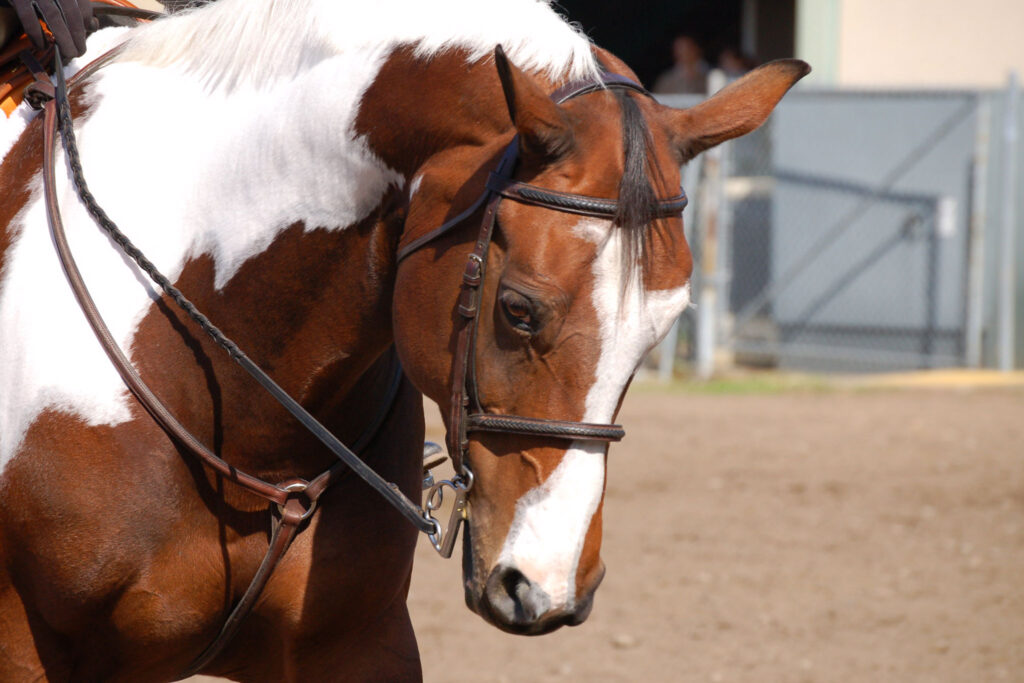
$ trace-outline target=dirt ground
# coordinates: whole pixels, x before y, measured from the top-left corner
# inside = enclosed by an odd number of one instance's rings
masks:
[[[857,681],[1024,681],[1024,390],[811,391],[770,395],[699,395],[639,387],[627,399],[621,417],[629,436],[611,451],[605,511],[604,558],[609,569],[588,623],[539,638],[512,637],[489,626],[463,607],[458,560],[442,561],[421,543],[410,599],[427,681],[451,683],[467,681]]]
[[[609,569],[588,622],[538,638],[512,637],[487,625],[463,606],[458,559],[442,561],[421,541],[409,600],[428,683],[585,681],[592,682],[884,682],[915,683],[1024,681],[1024,389],[800,391],[760,395],[705,395],[640,386],[631,391],[620,416],[629,435],[611,450],[604,514],[604,558]],[[437,417],[429,427],[435,439],[442,435]]]

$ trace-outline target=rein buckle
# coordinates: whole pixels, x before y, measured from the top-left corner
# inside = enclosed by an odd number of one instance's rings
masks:
[[[427,495],[427,500],[424,510],[424,517],[433,524],[435,530],[427,534],[433,547],[441,557],[447,559],[452,556],[460,525],[468,521],[468,494],[473,484],[473,475],[469,470],[464,468],[463,473],[450,480],[443,480],[438,482],[431,487]],[[443,529],[432,513],[440,511],[444,501],[444,490],[447,486],[455,492],[455,497],[447,526]]]

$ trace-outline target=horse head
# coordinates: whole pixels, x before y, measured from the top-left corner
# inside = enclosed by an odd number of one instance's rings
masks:
[[[606,424],[614,421],[626,389],[643,359],[688,304],[692,260],[683,231],[679,194],[681,165],[705,149],[759,127],[783,95],[809,68],[795,60],[773,62],[751,73],[693,109],[675,110],[632,88],[584,88],[561,104],[550,96],[551,85],[512,64],[499,48],[495,54],[496,74],[491,76],[492,102],[507,110],[506,131],[499,139],[422,171],[411,192],[394,298],[395,341],[407,373],[417,387],[441,406],[453,450],[460,450],[458,428],[460,395],[470,411],[564,423]],[[463,465],[473,474],[468,532],[464,537],[464,587],[468,606],[494,625],[514,633],[537,634],[586,620],[604,572],[600,551],[607,442],[587,437],[572,439],[518,431],[468,430]],[[465,369],[460,371],[460,281],[475,237],[484,272]],[[467,207],[485,188],[500,188],[501,179],[485,180],[510,143],[517,161],[507,184],[524,183],[528,190],[492,206]],[[430,233],[438,216],[457,216],[451,229],[436,237]],[[600,59],[615,73],[632,77],[626,66],[604,52]],[[490,210],[495,212],[492,232],[475,231]],[[578,200],[612,207],[588,215]],[[676,206],[669,216],[659,209]]]

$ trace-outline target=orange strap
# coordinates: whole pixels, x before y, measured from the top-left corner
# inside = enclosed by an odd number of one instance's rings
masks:
[[[22,102],[25,88],[36,79],[29,59],[22,56],[27,54],[36,60],[37,64],[48,64],[53,62],[53,49],[48,47],[42,50],[35,49],[27,35],[23,34],[0,52],[0,108],[8,119]]]

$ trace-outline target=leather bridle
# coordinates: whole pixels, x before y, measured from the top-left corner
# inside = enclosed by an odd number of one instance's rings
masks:
[[[479,323],[480,299],[486,273],[487,259],[501,201],[507,199],[560,212],[610,219],[614,219],[618,211],[618,200],[561,192],[517,181],[512,178],[518,160],[520,145],[519,137],[515,136],[505,149],[495,171],[489,175],[485,190],[469,208],[437,228],[402,247],[397,256],[399,263],[411,254],[465,222],[477,211],[484,207],[473,251],[468,255],[457,305],[459,325],[452,374],[452,390],[447,437],[448,450],[459,477],[466,477],[469,471],[465,463],[469,445],[468,434],[474,432],[491,432],[523,435],[570,441],[620,441],[626,434],[620,425],[490,413],[481,404],[478,390],[475,347]],[[551,98],[557,105],[586,94],[612,89],[626,90],[650,96],[649,92],[633,80],[617,74],[602,72],[598,81],[588,80],[571,82],[552,93]],[[662,218],[680,214],[687,204],[686,194],[682,189],[678,195],[657,201],[653,217]]]
[[[439,482],[431,488],[423,509],[363,462],[356,453],[372,439],[389,412],[403,377],[397,360],[385,404],[352,449],[344,445],[219,331],[146,259],[97,204],[84,181],[74,135],[68,91],[116,56],[117,49],[84,68],[66,85],[57,49],[55,84],[36,71],[37,81],[26,92],[26,101],[44,111],[44,198],[52,236],[69,284],[99,342],[130,390],[169,436],[220,475],[272,504],[271,544],[256,574],[213,642],[189,666],[180,678],[186,678],[202,670],[224,649],[254,605],[282,556],[315,511],[319,497],[349,469],[369,484],[418,529],[428,535],[434,547],[446,558],[451,555],[459,526],[468,518],[466,498],[474,480],[465,463],[470,432],[496,432],[567,440],[618,441],[625,435],[622,426],[488,413],[482,408],[476,384],[475,351],[480,295],[499,204],[505,198],[558,211],[608,218],[616,216],[617,200],[558,192],[512,180],[520,146],[517,137],[510,142],[482,194],[469,208],[431,232],[399,249],[398,261],[462,224],[484,206],[476,242],[465,267],[457,306],[460,324],[453,370],[452,402],[447,440],[457,475],[451,480]],[[96,224],[245,370],[340,459],[331,468],[309,480],[294,478],[276,484],[235,469],[204,446],[176,418],[139,376],[103,321],[80,274],[64,233],[56,187],[56,138],[59,130],[76,190]],[[599,81],[573,82],[551,95],[557,103],[611,87],[649,94],[641,86],[622,76],[604,72]],[[440,509],[446,487],[457,492],[450,523],[444,530],[432,513]],[[677,215],[687,203],[685,193],[658,202],[657,217]]]

